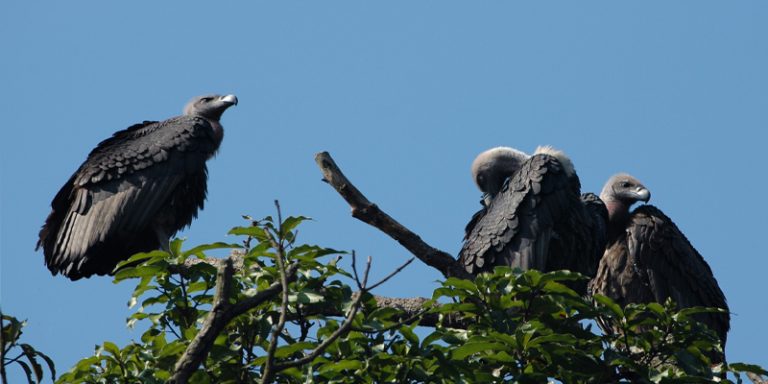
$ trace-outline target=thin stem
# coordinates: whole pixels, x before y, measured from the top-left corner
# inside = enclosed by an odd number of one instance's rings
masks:
[[[407,261],[380,281],[366,289],[370,291],[385,283],[387,281],[399,273],[406,267],[415,260],[414,256]]]
[[[2,329],[4,324],[2,324],[4,321],[2,311],[0,311],[0,379],[2,380],[2,384],[7,384],[7,377],[5,367],[6,366],[5,359],[6,350],[5,346],[6,340],[4,339]]]
[[[266,384],[271,382],[273,374],[274,355],[277,347],[278,338],[285,326],[287,316],[289,292],[288,291],[288,282],[284,260],[285,255],[283,245],[282,220],[280,208],[278,201],[274,201],[278,211],[278,219],[279,223],[278,230],[278,240],[275,240],[274,236],[265,229],[265,233],[268,237],[271,244],[276,250],[276,260],[280,274],[280,279],[282,287],[282,292],[280,312],[278,323],[273,330],[267,352],[267,357],[263,372],[262,383]]]

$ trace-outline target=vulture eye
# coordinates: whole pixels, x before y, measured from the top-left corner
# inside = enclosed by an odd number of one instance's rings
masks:
[[[205,97],[201,98],[201,101],[204,102],[208,102],[212,100],[212,98],[210,97]]]
[[[621,187],[624,188],[628,188],[630,187],[630,183],[626,181],[625,181],[621,183]]]

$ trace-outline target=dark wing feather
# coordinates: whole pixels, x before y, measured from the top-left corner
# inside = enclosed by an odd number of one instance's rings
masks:
[[[555,224],[565,213],[568,205],[573,203],[573,184],[565,174],[558,160],[548,155],[539,154],[533,156],[523,163],[520,170],[508,180],[500,193],[492,200],[485,213],[476,223],[467,236],[460,253],[460,261],[467,271],[474,274],[490,270],[495,266],[503,265],[525,269],[547,270],[551,263],[548,258],[550,242],[553,236]],[[578,203],[579,196],[577,191],[574,197]]]
[[[218,143],[214,140],[210,123],[199,117],[183,116],[160,122],[145,122],[116,133],[108,139],[101,142],[89,155],[86,161],[62,188],[51,203],[53,209],[41,231],[38,247],[43,247],[48,267],[54,274],[60,272],[73,279],[111,272],[117,263],[134,253],[159,248],[159,241],[155,231],[159,229],[170,235],[189,223],[203,204],[206,192],[206,173],[205,160],[215,152]]]
[[[481,200],[482,208],[475,213],[473,215],[470,220],[465,227],[465,234],[463,240],[466,241],[474,228],[477,224],[486,214],[488,209],[485,203],[485,200]]]
[[[581,202],[586,216],[583,215],[580,209],[575,209],[579,212],[574,216],[578,221],[570,221],[573,227],[572,232],[579,237],[574,238],[579,240],[575,246],[576,252],[572,252],[575,258],[576,256],[575,265],[569,269],[577,271],[589,277],[594,277],[597,271],[599,263],[603,255],[607,241],[608,211],[603,201],[595,193],[586,193],[581,195]],[[581,251],[577,250],[581,247]]]
[[[655,206],[645,205],[636,209],[632,214],[625,235],[608,247],[600,264],[597,276],[590,284],[593,292],[609,296],[620,304],[635,303],[662,302],[671,297],[682,308],[697,306],[714,307],[728,309],[725,297],[713,275],[709,266],[671,219]],[[701,314],[698,319],[709,326],[718,334],[725,345],[730,318],[728,314]]]

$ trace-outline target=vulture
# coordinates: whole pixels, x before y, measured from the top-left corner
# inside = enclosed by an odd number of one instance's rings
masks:
[[[630,207],[638,201],[649,202],[651,194],[648,189],[637,179],[627,174],[621,173],[611,177],[605,185],[600,196],[607,208],[609,214],[606,250],[599,264],[597,273],[590,283],[590,292],[608,296],[622,306],[631,303],[665,302],[667,298],[672,298],[680,308],[699,306],[728,309],[725,297],[707,263],[671,219],[658,208],[648,204],[642,205],[630,212]],[[726,341],[730,318],[729,313],[707,313],[697,315],[697,320],[705,324],[717,333],[724,349]]]
[[[509,266],[523,270],[534,269],[545,271],[567,269],[593,277],[605,245],[606,208],[595,194],[580,195],[580,182],[570,159],[562,152],[551,147],[539,147],[532,157],[519,151],[501,147],[482,152],[474,162],[472,168],[474,180],[484,194],[481,210],[474,215],[465,229],[464,243],[459,255],[459,261],[466,271],[474,275],[491,270],[496,266]],[[586,283],[576,288],[584,294],[586,290]]]
[[[207,172],[206,161],[215,154],[223,138],[223,130],[220,119],[225,110],[239,101],[235,95],[207,95],[194,98],[185,107],[182,115],[163,121],[145,121],[117,132],[99,144],[53,198],[51,211],[40,231],[36,249],[42,248],[47,266],[53,275],[60,273],[73,280],[112,273],[117,264],[134,254],[162,248],[167,249],[170,236],[189,224],[203,206],[207,191]]]
[[[492,200],[498,193],[502,189],[504,182],[518,170],[519,170],[523,162],[527,160],[529,156],[523,152],[513,148],[507,147],[495,147],[483,152],[476,157],[471,166],[471,171],[473,179],[477,187],[483,194],[480,203],[482,208],[473,215],[471,219],[465,228],[465,235],[464,240],[466,241],[472,229],[480,218],[487,212],[487,208]]]

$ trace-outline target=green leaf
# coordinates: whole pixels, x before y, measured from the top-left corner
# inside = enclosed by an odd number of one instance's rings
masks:
[[[414,328],[416,324],[412,325],[414,326],[404,326],[400,327],[399,331],[403,336],[410,344],[414,346],[418,346],[419,344],[419,339],[417,335],[413,332],[413,328]]]
[[[39,363],[36,358],[37,353],[33,347],[28,344],[19,344],[25,356],[29,362],[32,367],[34,373],[38,383],[42,381],[43,375],[43,371],[42,367]]]
[[[457,278],[453,277],[449,277],[451,278],[446,279],[443,285],[449,287],[453,287],[470,291],[476,291],[477,289],[476,284],[471,281]]]
[[[167,265],[162,265],[164,266],[154,264],[156,265],[147,265],[130,268],[126,268],[119,271],[115,274],[114,279],[115,283],[129,278],[148,277],[153,277],[158,274],[167,270]]]
[[[261,227],[255,226],[251,226],[247,227],[235,227],[229,230],[228,234],[233,235],[242,235],[249,236],[255,238],[259,241],[263,241],[268,240],[265,230]]]
[[[562,294],[573,297],[579,297],[580,295],[570,288],[565,285],[555,281],[547,281],[543,288],[545,292],[550,293],[555,293]]]
[[[753,364],[737,363],[731,363],[727,365],[731,369],[738,372],[749,372],[754,373],[760,375],[768,375],[768,371],[758,365]]]
[[[120,350],[115,343],[108,341],[103,342],[103,347],[105,351],[118,358],[120,358],[121,355]]]
[[[589,278],[579,273],[566,270],[558,270],[543,274],[541,277],[541,282],[556,281],[572,281],[585,280],[589,279]]]
[[[357,360],[343,360],[336,362],[332,362],[325,364],[319,369],[319,373],[321,374],[329,372],[340,372],[346,370],[354,370],[358,369],[362,366],[362,362]]]
[[[727,313],[727,311],[723,309],[718,308],[706,307],[689,307],[680,310],[675,316],[685,318],[690,318],[694,315],[704,313]]]
[[[184,240],[180,238],[176,238],[171,241],[170,242],[169,247],[171,255],[176,256],[181,255],[181,248],[184,241]]]
[[[203,252],[211,250],[220,249],[241,249],[244,247],[239,244],[235,244],[220,242],[215,242],[215,243],[199,245],[182,253],[183,257],[187,257],[195,255],[199,256],[203,256]]]
[[[462,360],[473,354],[481,352],[492,351],[498,351],[506,349],[506,347],[504,344],[491,342],[469,342],[453,350],[451,357],[454,360]]]
[[[596,301],[604,306],[613,312],[617,317],[622,318],[624,317],[624,312],[618,304],[617,304],[611,299],[606,296],[599,294],[594,294],[593,297]]]
[[[181,354],[186,348],[185,344],[177,340],[167,344],[163,346],[160,352],[157,356],[159,358],[163,358],[171,356],[176,356]]]
[[[56,372],[54,363],[52,359],[45,354],[39,351],[36,351],[37,356],[41,357],[46,363],[47,364],[52,376],[52,380],[54,380],[55,382],[56,376]]]
[[[21,329],[25,326],[26,322],[20,321],[14,317],[7,315],[2,315],[3,322],[8,321],[8,323],[3,325],[2,333],[3,339],[4,344],[15,344],[19,338],[22,333]]]
[[[665,311],[664,307],[660,304],[655,302],[651,302],[646,304],[646,308],[647,308],[658,315],[663,314]]]
[[[298,342],[286,346],[280,347],[275,351],[275,358],[284,358],[292,356],[294,353],[305,350],[312,349],[316,346],[314,343],[308,342]]]
[[[21,360],[16,360],[16,364],[17,363],[21,366],[25,373],[27,377],[28,383],[32,384],[36,383],[33,381],[31,368],[25,363]]]
[[[309,304],[321,302],[325,299],[322,295],[309,291],[301,291],[296,296],[292,295],[298,303],[305,304]]]
[[[311,220],[311,218],[303,216],[292,216],[285,219],[281,225],[282,232],[280,234],[283,238],[287,234],[295,229],[298,225],[304,221]]]
[[[150,252],[141,252],[133,255],[126,260],[119,262],[115,269],[123,268],[121,267],[132,264],[137,264],[144,261],[157,258],[160,259],[164,259],[169,257],[168,252],[161,250],[154,250]]]

